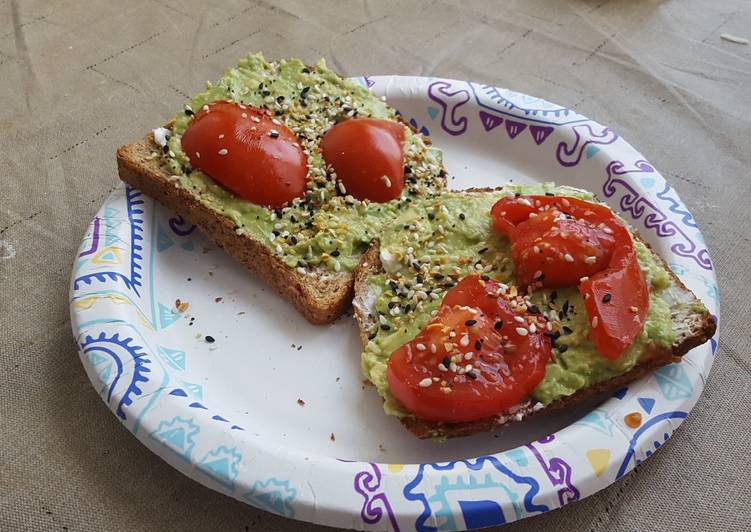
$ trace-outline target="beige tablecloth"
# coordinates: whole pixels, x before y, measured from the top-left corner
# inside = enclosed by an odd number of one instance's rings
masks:
[[[190,95],[248,51],[263,50],[268,57],[300,56],[308,62],[324,55],[335,69],[346,75],[391,73],[440,76],[481,81],[509,87],[569,106],[612,127],[638,147],[678,190],[705,233],[719,278],[723,308],[718,356],[701,401],[665,448],[632,473],[599,494],[565,508],[509,526],[506,530],[749,530],[751,463],[747,454],[751,413],[751,348],[749,322],[751,234],[751,47],[723,40],[722,33],[751,38],[751,3],[744,1],[661,0],[396,2],[213,1],[136,0],[104,2],[0,0],[0,347],[0,529],[77,530],[321,530],[316,526],[285,520],[217,494],[176,472],[132,437],[102,403],[83,372],[69,328],[68,293],[71,264],[85,228],[117,183],[114,149],[168,119]]]

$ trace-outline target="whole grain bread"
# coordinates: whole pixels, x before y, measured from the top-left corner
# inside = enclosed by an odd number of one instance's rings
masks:
[[[150,134],[137,142],[120,147],[117,152],[118,174],[123,181],[140,190],[197,226],[206,237],[246,267],[271,285],[309,321],[314,324],[325,324],[334,320],[349,308],[352,299],[354,276],[352,272],[330,272],[321,268],[307,268],[304,274],[282,262],[267,245],[251,237],[237,234],[232,220],[218,214],[199,201],[187,190],[170,181],[170,175],[161,165],[160,148]]]
[[[413,417],[403,417],[400,422],[418,438],[441,437],[459,437],[497,429],[517,421],[558,410],[570,408],[593,399],[604,398],[625,385],[648,374],[657,368],[680,360],[687,352],[709,340],[715,334],[716,324],[709,312],[695,313],[690,310],[690,303],[696,299],[694,295],[670,269],[662,258],[654,254],[670,274],[675,283],[671,296],[681,299],[687,304],[680,306],[684,311],[672,314],[673,326],[677,333],[673,346],[662,348],[653,346],[633,369],[619,376],[602,382],[555,401],[541,408],[533,400],[527,400],[515,407],[499,414],[469,422],[451,423],[430,422]],[[368,342],[368,331],[375,322],[368,306],[369,276],[382,272],[378,241],[374,243],[363,255],[355,272],[354,288],[355,296],[353,304],[355,317],[357,321],[363,346]],[[644,242],[637,233],[635,237]]]

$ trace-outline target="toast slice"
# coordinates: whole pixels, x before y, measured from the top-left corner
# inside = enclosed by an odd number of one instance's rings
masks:
[[[625,372],[587,386],[545,404],[531,398],[508,410],[493,416],[469,422],[453,423],[439,423],[422,420],[401,411],[395,401],[383,387],[376,386],[384,399],[384,406],[388,413],[399,416],[404,426],[419,438],[443,438],[463,436],[498,429],[506,425],[539,414],[569,408],[592,399],[603,398],[628,383],[648,374],[658,367],[677,361],[691,349],[707,341],[715,333],[716,325],[714,319],[693,294],[668,267],[666,263],[643,242],[638,234],[633,234],[634,238],[649,255],[654,264],[664,271],[664,278],[669,280],[664,290],[660,290],[660,295],[669,308],[673,339],[669,345],[659,345],[651,341],[645,344],[636,364]],[[379,326],[379,317],[375,310],[375,302],[378,296],[371,282],[374,277],[385,273],[379,241],[374,243],[362,257],[360,264],[355,272],[355,298],[353,304],[365,352],[363,356],[363,369],[370,380],[381,372],[365,362],[368,346]],[[467,191],[468,195],[498,192],[486,189]],[[422,317],[420,328],[431,318],[427,315]],[[547,192],[556,190],[548,187]]]
[[[405,201],[445,189],[446,177],[439,151],[431,147],[430,141],[403,122],[397,112],[355,82],[345,80],[328,70],[323,62],[308,67],[296,60],[267,63],[259,53],[242,60],[238,66],[226,72],[219,82],[193,98],[165,129],[117,149],[117,161],[120,178],[196,225],[206,237],[251,271],[266,281],[313,324],[325,324],[334,320],[349,308],[353,294],[354,267],[380,225],[388,221],[390,214],[381,212],[380,204],[362,202],[346,195],[322,159],[318,145],[323,132],[334,122],[348,116],[372,116],[402,122],[409,137],[405,142],[405,164],[409,171],[402,197],[389,203],[394,217]],[[298,134],[309,158],[309,184],[305,199],[284,209],[270,210],[244,201],[222,188],[200,171],[192,169],[179,141],[193,115],[193,111],[216,99],[232,99],[240,103],[267,107]],[[346,233],[355,224],[362,233],[356,241],[353,236],[345,245],[346,251],[312,249],[308,242],[315,246],[319,235],[335,224]],[[312,222],[318,214],[330,224],[320,231]],[[289,231],[275,231],[276,223],[287,220]],[[336,219],[335,214],[341,212],[344,218]],[[251,217],[253,223],[244,224]]]

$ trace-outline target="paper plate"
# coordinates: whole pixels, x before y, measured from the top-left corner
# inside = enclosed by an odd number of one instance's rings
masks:
[[[496,434],[489,433],[443,443],[416,440],[394,419],[384,415],[375,390],[363,384],[359,366],[360,344],[354,320],[346,316],[330,326],[311,326],[272,291],[200,236],[191,225],[134,189],[122,186],[104,203],[88,230],[75,261],[70,293],[73,330],[88,377],[111,410],[140,441],[182,473],[216,490],[263,509],[295,519],[358,529],[453,530],[492,526],[548,511],[592,494],[620,478],[664,444],[696,403],[712,363],[715,340],[691,351],[679,365],[666,366],[601,403],[523,423]],[[358,77],[358,81],[386,98],[409,122],[443,149],[452,189],[550,180],[591,190],[626,217],[716,317],[720,313],[716,279],[702,235],[677,194],[650,163],[614,131],[571,110],[525,94],[471,82],[415,77]]]

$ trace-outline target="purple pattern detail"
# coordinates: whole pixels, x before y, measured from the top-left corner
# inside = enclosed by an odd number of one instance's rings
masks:
[[[444,81],[437,81],[429,84],[427,92],[429,98],[440,105],[442,111],[441,116],[441,126],[444,131],[453,136],[461,135],[465,132],[468,126],[468,119],[463,116],[457,117],[456,112],[458,108],[467,103],[470,99],[470,95],[467,90],[461,89],[454,91],[450,91],[451,83]]]
[[[365,81],[366,85],[368,89],[372,87],[375,83],[375,82],[371,80],[369,76],[363,76],[363,78]]]
[[[490,131],[503,123],[503,118],[491,114],[484,111],[480,111],[479,114],[480,119],[483,126],[486,131]]]
[[[546,126],[530,125],[530,132],[535,142],[539,147],[555,129],[551,126]]]
[[[553,486],[562,486],[557,490],[560,506],[580,500],[580,492],[572,482],[572,469],[570,465],[560,457],[553,457],[547,463],[541,452],[531,443],[526,445],[538,461]],[[545,444],[554,440],[555,435],[550,435],[537,441],[538,444]]]
[[[91,247],[87,250],[80,253],[78,257],[83,257],[94,253],[98,250],[100,237],[99,235],[100,223],[100,219],[98,216],[94,218],[92,233],[92,243]]]
[[[392,528],[396,532],[400,530],[393,511],[385,493],[379,489],[381,485],[382,474],[378,466],[374,463],[369,463],[373,472],[365,470],[358,472],[354,478],[354,490],[358,493],[363,496],[364,500],[361,512],[361,517],[364,522],[371,525],[380,521],[383,516],[384,508]]]
[[[513,139],[526,129],[526,124],[520,122],[509,120],[507,119],[505,123],[505,127],[508,134],[511,139]]]
[[[603,193],[608,197],[613,197],[617,191],[617,186],[621,186],[625,191],[624,195],[620,198],[619,205],[622,210],[629,213],[634,220],[642,219],[646,228],[654,229],[658,237],[669,237],[680,235],[685,241],[673,244],[670,249],[679,256],[693,259],[703,269],[711,271],[713,266],[707,249],[698,245],[678,224],[668,218],[666,214],[653,203],[639,194],[634,188],[627,177],[617,177],[635,173],[650,173],[656,170],[646,161],[640,160],[635,163],[636,168],[628,170],[624,169],[624,164],[620,161],[612,161],[607,168],[607,179],[603,186]]]
[[[558,162],[565,167],[572,167],[578,165],[587,147],[592,144],[601,145],[613,144],[620,136],[605,126],[599,133],[596,133],[591,124],[579,124],[571,127],[576,137],[573,144],[570,148],[564,140],[558,144],[556,155]],[[579,132],[583,130],[587,130],[582,134]]]
[[[169,225],[174,233],[180,236],[186,236],[192,233],[195,229],[195,225],[190,224],[181,216],[177,216],[169,219]]]

